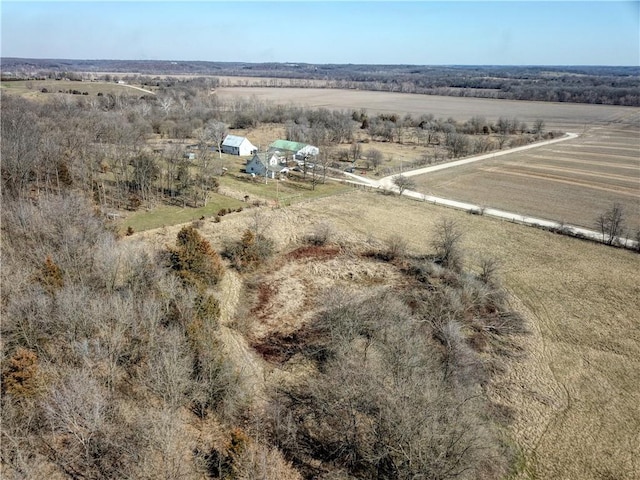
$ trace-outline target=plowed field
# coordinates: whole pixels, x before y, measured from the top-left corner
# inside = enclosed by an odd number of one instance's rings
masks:
[[[628,124],[596,127],[587,130],[579,138],[565,142],[522,152],[414,178],[420,192],[568,223],[593,229],[595,217],[617,201],[624,207],[627,226],[633,231],[640,227],[640,135],[636,127]]]

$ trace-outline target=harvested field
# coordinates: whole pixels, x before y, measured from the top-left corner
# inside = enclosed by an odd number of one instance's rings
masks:
[[[633,233],[640,227],[640,137],[635,126],[627,124],[626,128],[599,127],[588,130],[577,139],[513,154],[456,168],[413,177],[417,185],[416,190],[428,194],[568,223],[593,229],[596,216],[611,206],[615,201],[621,203],[625,210],[626,223]]]
[[[501,117],[515,117],[530,124],[537,119],[544,119],[548,129],[556,129],[579,132],[588,126],[617,122],[632,115],[636,126],[640,121],[640,109],[629,107],[559,103],[536,102],[423,95],[381,92],[306,88],[231,87],[230,87],[216,89],[216,93],[222,99],[231,99],[239,97],[254,97],[259,100],[283,104],[292,104],[343,110],[365,110],[371,113],[397,113],[403,115],[407,113],[417,116],[424,114],[432,114],[437,118],[453,118],[458,121],[465,121],[474,116],[483,116],[490,121],[494,121]]]
[[[507,364],[506,371],[491,391],[497,402],[514,410],[515,422],[508,431],[524,456],[517,478],[592,479],[600,478],[635,479],[640,471],[640,410],[640,315],[638,310],[640,257],[634,253],[574,239],[506,222],[459,212],[432,205],[379,194],[356,192],[351,194],[303,203],[284,209],[260,209],[269,225],[268,234],[282,250],[300,243],[316,222],[328,222],[336,228],[333,242],[339,245],[378,245],[395,234],[402,234],[413,253],[429,252],[429,238],[435,222],[442,217],[454,219],[463,228],[466,265],[472,269],[483,255],[498,259],[504,284],[512,296],[513,307],[528,319],[533,334],[523,340],[527,358]],[[376,282],[387,274],[368,261],[358,264],[343,261],[333,275],[325,262],[318,262],[311,255],[308,262],[298,263],[298,269],[286,264],[274,270],[272,281],[287,280],[287,285],[264,295],[263,299],[273,305],[276,321],[264,321],[252,327],[253,334],[260,338],[269,327],[286,340],[295,322],[305,320],[277,307],[291,287],[290,299],[305,284],[322,286],[323,279],[349,271],[365,273]],[[237,239],[256,211],[250,208],[240,214],[225,218],[218,224],[207,222],[201,232],[220,248],[227,237]],[[178,230],[178,226],[161,231],[146,232],[140,235],[153,243],[172,243]]]

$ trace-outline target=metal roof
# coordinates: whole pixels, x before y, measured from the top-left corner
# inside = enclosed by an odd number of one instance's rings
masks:
[[[284,150],[293,152],[297,152],[302,149],[307,145],[302,143],[284,140],[276,140],[268,147],[271,149],[280,150]]]
[[[233,135],[227,135],[224,140],[222,144],[223,146],[236,147],[240,147],[242,143],[246,140],[246,137],[242,137]]]

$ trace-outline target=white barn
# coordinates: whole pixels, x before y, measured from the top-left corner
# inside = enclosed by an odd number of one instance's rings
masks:
[[[227,135],[224,140],[221,146],[222,153],[234,155],[245,156],[251,155],[256,153],[257,149],[246,137],[242,137],[233,135]]]

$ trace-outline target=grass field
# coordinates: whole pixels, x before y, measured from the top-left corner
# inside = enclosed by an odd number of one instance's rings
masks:
[[[119,84],[112,82],[83,82],[63,80],[30,80],[28,81],[5,81],[0,83],[0,88],[8,93],[20,95],[30,99],[45,98],[53,93],[64,92],[71,90],[76,90],[80,92],[85,92],[89,95],[73,95],[80,98],[83,97],[95,97],[98,93],[127,95],[138,96],[144,95],[146,93],[127,85]],[[48,93],[41,93],[42,88],[47,88]]]
[[[246,205],[240,201],[223,195],[213,193],[209,195],[209,201],[207,206],[198,208],[183,208],[176,206],[158,206],[149,211],[143,210],[131,213],[126,218],[120,226],[120,230],[124,233],[130,227],[136,232],[153,229],[185,223],[197,220],[203,216],[208,217],[215,216],[222,208],[235,210]]]
[[[356,193],[302,203],[283,209],[251,209],[223,218],[219,225],[207,221],[201,231],[219,248],[229,238],[238,238],[260,211],[268,235],[281,248],[300,242],[316,222],[329,222],[335,230],[334,242],[362,244],[383,242],[394,234],[403,235],[414,253],[429,252],[429,239],[435,222],[443,216],[455,220],[463,230],[467,266],[473,269],[481,256],[490,255],[499,261],[504,285],[512,296],[513,305],[529,322],[533,334],[522,341],[527,357],[513,363],[492,387],[491,395],[500,403],[514,410],[514,422],[507,432],[522,452],[523,458],[517,478],[528,479],[635,479],[640,471],[640,354],[640,314],[638,309],[640,256],[631,252],[582,241],[502,221],[467,214],[424,203],[372,193]],[[339,280],[342,274],[384,276],[384,272],[370,271],[371,265],[353,264],[334,265],[333,277]],[[147,241],[158,246],[175,242],[176,227],[141,234]],[[292,285],[313,283],[318,272],[308,269],[288,274],[287,281]]]

